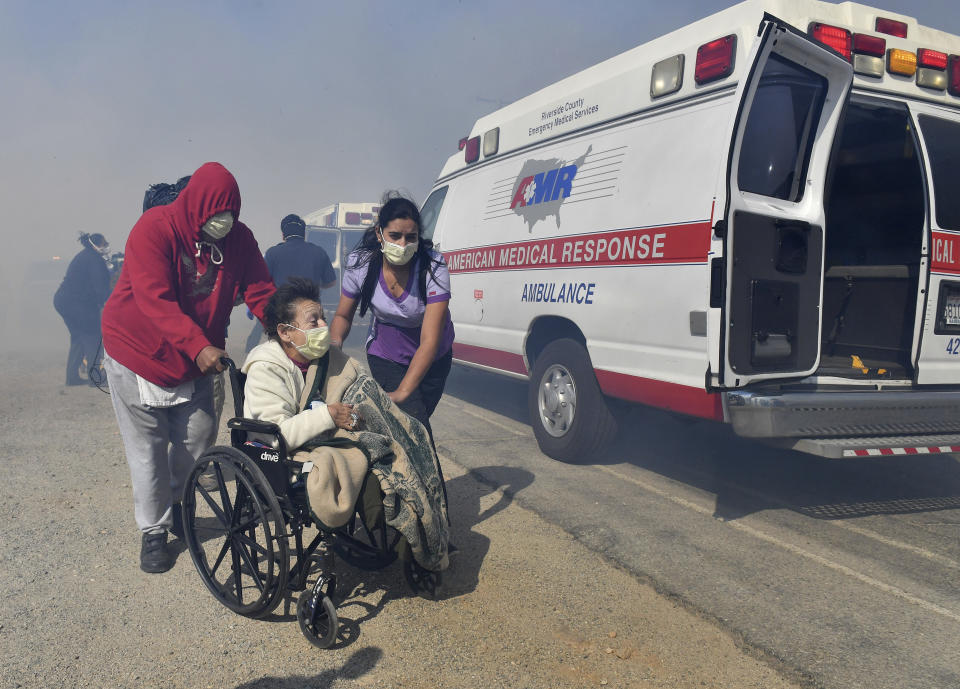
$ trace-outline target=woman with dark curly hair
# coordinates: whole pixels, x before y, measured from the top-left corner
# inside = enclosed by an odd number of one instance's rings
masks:
[[[63,319],[70,334],[70,346],[66,368],[66,386],[88,384],[90,370],[98,370],[102,353],[100,319],[101,311],[110,293],[110,275],[105,259],[109,254],[109,245],[102,234],[81,233],[79,241],[83,248],[71,261],[63,281],[54,296],[54,306]],[[81,377],[81,367],[88,374],[88,381]]]
[[[369,310],[373,316],[366,342],[367,362],[373,377],[401,409],[424,424],[433,439],[429,419],[441,398],[451,365],[454,330],[449,314],[450,284],[449,274],[442,255],[435,251],[431,241],[420,236],[420,215],[416,205],[406,198],[395,196],[384,202],[379,213],[377,224],[366,232],[358,246],[348,257],[341,284],[341,298],[331,326],[331,345],[340,346],[349,333],[354,315],[359,306],[361,318]]]

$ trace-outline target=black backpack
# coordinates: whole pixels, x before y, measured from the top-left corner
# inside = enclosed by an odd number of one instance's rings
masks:
[[[150,185],[144,194],[143,205],[143,212],[155,206],[166,205],[174,201],[182,190],[186,187],[191,177],[190,175],[179,178],[174,184],[164,183],[159,183]]]

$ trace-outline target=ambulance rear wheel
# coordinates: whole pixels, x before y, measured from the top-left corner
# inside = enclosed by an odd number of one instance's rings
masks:
[[[549,343],[535,360],[531,375],[528,396],[528,407],[534,432],[541,450],[550,457],[568,462],[588,462],[613,439],[616,431],[616,423],[601,392],[587,351],[578,341],[564,338]]]

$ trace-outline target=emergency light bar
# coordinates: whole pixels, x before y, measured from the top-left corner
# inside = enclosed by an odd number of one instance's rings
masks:
[[[814,40],[832,49],[852,63],[854,74],[881,79],[887,74],[908,77],[916,76],[915,83],[922,88],[947,92],[952,96],[960,98],[960,56],[927,48],[919,48],[916,52],[900,48],[887,48],[888,40],[884,37],[854,32],[844,27],[820,22],[810,22],[807,34]],[[734,72],[737,42],[737,34],[730,34],[704,43],[697,49],[694,76],[695,85],[699,86],[729,77]],[[655,62],[650,73],[650,99],[654,100],[680,91],[683,85],[685,55],[681,53]],[[497,155],[500,149],[500,127],[495,127],[481,135],[460,138],[457,149],[464,151],[464,161],[469,164]],[[908,23],[878,16],[875,20],[875,32],[899,38],[908,38]]]

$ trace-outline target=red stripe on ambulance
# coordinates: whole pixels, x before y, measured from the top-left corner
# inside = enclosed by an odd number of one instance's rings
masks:
[[[586,234],[502,244],[492,247],[480,247],[443,252],[450,273],[462,273],[546,268],[619,266],[623,265],[705,263],[709,252],[711,225],[707,222],[699,222],[655,227],[623,229]]]
[[[703,389],[594,368],[599,385],[604,394],[629,401],[638,402],[707,419],[724,420],[720,395],[716,393],[708,393]],[[528,375],[522,355],[500,350],[453,342],[454,359],[520,374]]]
[[[528,371],[521,355],[494,349],[459,343],[455,341],[453,345],[453,352],[454,358],[460,360],[527,376]]]
[[[720,394],[707,392],[703,389],[669,382],[649,379],[596,368],[594,370],[601,389],[607,395],[629,401],[637,402],[694,416],[716,420],[723,420],[723,414]]]
[[[960,236],[934,231],[932,235],[933,241],[931,255],[931,271],[945,273],[960,274]]]

